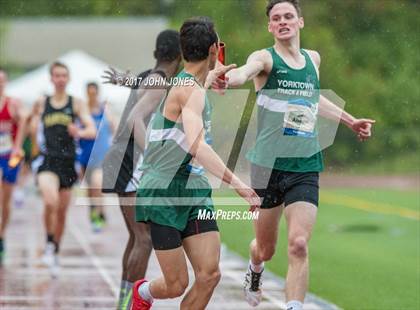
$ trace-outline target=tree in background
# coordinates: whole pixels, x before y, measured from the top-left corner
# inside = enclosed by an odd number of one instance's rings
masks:
[[[346,109],[353,114],[362,115],[377,119],[374,136],[368,144],[359,144],[350,132],[339,129],[334,147],[326,150],[327,163],[342,166],[354,166],[358,162],[372,163],[397,157],[398,165],[406,158],[411,158],[407,165],[409,170],[413,164],[418,168],[417,155],[420,145],[419,125],[420,105],[414,100],[420,97],[420,88],[417,84],[420,70],[420,3],[415,0],[390,1],[386,0],[349,0],[345,1],[327,0],[301,0],[307,29],[303,31],[302,41],[305,48],[318,50],[323,58],[321,68],[322,88],[334,90],[338,95],[346,100]],[[267,18],[265,14],[265,0],[155,0],[111,1],[99,0],[93,1],[71,0],[58,1],[38,0],[30,2],[19,0],[0,0],[0,19],[27,16],[97,16],[130,17],[153,15],[166,15],[174,28],[179,28],[185,18],[200,15],[210,16],[215,22],[221,38],[228,43],[227,57],[230,63],[243,64],[250,53],[256,49],[273,45],[272,38],[267,31]],[[252,88],[251,82],[246,86]]]

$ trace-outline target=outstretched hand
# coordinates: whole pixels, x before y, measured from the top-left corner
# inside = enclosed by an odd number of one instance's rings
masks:
[[[104,79],[103,85],[104,84],[123,85],[124,81],[129,77],[131,76],[131,72],[128,69],[125,73],[117,71],[114,67],[109,67],[108,70],[105,70],[103,75],[100,77]]]
[[[370,138],[372,134],[371,129],[372,129],[372,125],[376,122],[375,120],[367,119],[357,119],[352,123],[351,128],[357,135],[357,136],[360,141],[364,141]]]
[[[216,68],[210,71],[208,75],[206,80],[205,87],[208,88],[213,85],[213,83],[217,81],[218,79],[219,81],[222,79],[218,78],[223,75],[233,69],[237,67],[237,65],[235,64],[225,65],[219,64]]]
[[[221,95],[223,95],[228,87],[229,78],[226,75],[224,79],[223,79],[219,77],[216,78],[211,85],[212,90],[217,93]]]

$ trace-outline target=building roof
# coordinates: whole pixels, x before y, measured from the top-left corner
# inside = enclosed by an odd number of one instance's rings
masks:
[[[107,84],[102,84],[101,76],[107,67],[107,64],[84,52],[79,50],[73,50],[57,58],[62,62],[68,66],[70,73],[70,81],[67,87],[67,92],[71,95],[86,100],[86,84],[89,82],[96,82],[99,86],[99,94],[101,101],[109,103],[111,110],[116,112],[118,116],[121,113],[126,103],[131,90],[125,87]],[[49,68],[49,64],[45,64],[37,68],[8,83],[5,91],[6,95],[18,98],[27,106],[31,106],[41,96],[53,94],[53,86],[50,80]]]

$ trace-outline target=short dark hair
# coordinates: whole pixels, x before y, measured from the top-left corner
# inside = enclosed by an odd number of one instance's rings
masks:
[[[180,41],[180,37],[178,31],[172,30],[165,30],[160,32],[156,40],[156,48],[154,54],[155,57],[158,62],[166,61],[169,62],[173,61],[178,58],[181,54]]]
[[[207,58],[209,54],[209,49],[213,44],[218,42],[218,37],[216,32],[214,28],[214,24],[209,17],[196,17],[186,20],[181,27],[180,32],[180,37],[182,54],[184,59],[189,62],[199,61],[203,60]]]
[[[87,82],[86,88],[88,89],[90,87],[94,87],[97,91],[99,87],[97,83],[95,82],[89,82],[88,84]]]
[[[276,4],[281,3],[285,3],[285,2],[289,3],[294,6],[298,14],[298,16],[301,16],[302,14],[300,6],[299,0],[269,0],[266,9],[266,14],[269,18],[270,15],[269,15],[272,9]]]
[[[54,68],[59,67],[65,68],[67,71],[68,73],[69,71],[69,70],[67,66],[63,63],[59,61],[54,61],[51,65],[50,64],[49,71],[52,76],[52,73],[54,69]]]

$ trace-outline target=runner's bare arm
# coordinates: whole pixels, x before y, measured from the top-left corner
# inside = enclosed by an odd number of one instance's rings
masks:
[[[81,121],[83,128],[79,128],[74,124],[69,124],[69,133],[74,137],[76,136],[80,138],[87,139],[95,139],[96,135],[96,128],[93,120],[90,114],[87,105],[81,100],[75,97],[74,102],[74,109],[75,113]]]
[[[43,96],[39,98],[34,102],[34,103],[32,107],[32,111],[31,116],[34,115],[41,116],[41,115],[44,111],[46,98],[47,97]]]
[[[36,137],[37,131],[38,126],[41,118],[41,116],[44,110],[45,104],[45,97],[39,97],[35,102],[32,107],[31,113],[29,117],[29,130],[30,134],[32,137]]]
[[[359,140],[363,141],[367,139],[371,136],[371,128],[375,121],[370,119],[358,119],[353,116],[352,115],[333,103],[329,99],[322,95],[320,95],[319,108],[319,114],[324,117],[331,120],[335,120],[345,125],[357,134]],[[318,52],[307,50],[314,63],[317,67],[318,70],[322,59],[321,58]]]
[[[202,114],[205,103],[205,90],[197,87],[192,90],[188,96],[182,99],[181,103],[182,107],[181,115],[187,142],[190,147],[189,152],[206,170],[225,182],[233,186],[238,193],[251,205],[251,210],[252,210],[259,205],[259,198],[255,192],[245,184],[229,170],[211,146],[206,143],[204,137],[204,132]]]
[[[166,94],[167,90],[164,88],[160,87],[150,88],[151,89],[142,90],[142,94],[139,99],[135,106],[129,115],[127,120],[129,127],[134,129],[134,138],[136,142],[140,147],[143,151],[145,149],[146,141],[146,134],[147,128],[146,123],[147,119],[156,109]]]
[[[229,82],[229,86],[237,87],[242,85],[248,81],[253,79],[261,73],[265,71],[269,62],[270,58],[270,54],[265,50],[260,50],[252,53],[248,58],[246,64],[236,69],[232,70],[226,74]]]
[[[339,107],[323,96],[320,96],[319,109],[319,114],[328,119],[335,120],[345,125],[350,129],[356,133],[360,141],[367,140],[371,135],[371,130],[372,126],[375,122],[375,120],[369,119],[358,119],[353,116]]]
[[[12,116],[18,125],[17,133],[13,148],[12,155],[23,156],[23,152],[22,147],[24,139],[27,133],[28,125],[28,119],[29,115],[26,109],[23,105],[20,100],[14,98],[12,102],[13,110]]]
[[[41,119],[42,114],[44,110],[46,97],[40,97],[40,98],[36,100],[32,107],[30,116],[29,117],[29,134],[31,139],[32,145],[31,155],[32,157],[36,157],[40,152],[40,151],[37,139],[37,135],[38,129]]]
[[[314,50],[305,50],[309,55],[315,65],[317,70],[319,70],[321,62],[321,58],[319,52],[318,52]]]

